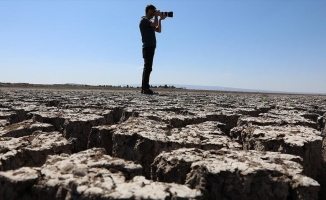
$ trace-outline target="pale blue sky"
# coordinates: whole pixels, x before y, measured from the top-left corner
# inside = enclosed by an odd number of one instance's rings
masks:
[[[174,18],[168,18],[162,22],[162,33],[156,34],[157,46],[150,84],[180,84],[218,86],[296,92],[309,92],[326,93],[326,0],[320,0],[211,0],[164,0],[159,1],[125,0],[47,0],[43,1],[21,0],[0,0],[0,82],[20,82],[54,84],[74,83],[96,85],[140,84],[143,64],[139,26],[140,17],[144,14],[145,6],[150,3],[163,11],[174,11]]]

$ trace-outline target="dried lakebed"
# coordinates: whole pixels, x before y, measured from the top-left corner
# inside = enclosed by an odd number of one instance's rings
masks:
[[[167,92],[163,92],[159,95],[149,96],[132,91],[16,89],[1,88],[0,93],[0,199],[49,199],[222,199],[235,200],[318,199],[326,199],[326,127],[326,96],[314,95],[259,94],[241,93]]]

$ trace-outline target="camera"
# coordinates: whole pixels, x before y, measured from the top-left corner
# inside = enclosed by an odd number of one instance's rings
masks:
[[[169,12],[161,12],[161,15],[164,15],[168,17],[173,17],[173,12],[171,11]]]

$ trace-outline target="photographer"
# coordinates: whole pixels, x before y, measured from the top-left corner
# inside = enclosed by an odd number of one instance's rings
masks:
[[[161,15],[161,11],[155,9],[157,8],[153,5],[147,5],[145,10],[146,16],[142,16],[139,26],[142,38],[142,52],[144,61],[144,65],[142,77],[142,88],[141,93],[146,94],[153,94],[153,91],[150,89],[149,80],[152,69],[153,60],[156,46],[156,39],[155,32],[161,33],[162,28],[161,21],[165,19],[166,17],[165,15]],[[154,17],[154,21],[150,21]]]

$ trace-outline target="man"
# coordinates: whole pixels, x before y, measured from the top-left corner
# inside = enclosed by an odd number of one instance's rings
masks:
[[[153,60],[156,46],[156,39],[155,32],[161,33],[162,28],[161,24],[161,20],[163,20],[167,17],[163,15],[162,16],[159,10],[156,10],[156,7],[153,5],[147,5],[145,9],[146,16],[142,16],[139,26],[142,38],[142,52],[144,60],[144,65],[142,77],[142,89],[141,93],[146,94],[153,94],[153,91],[150,89],[149,80],[152,69]],[[155,17],[153,22],[150,20],[154,17]]]

